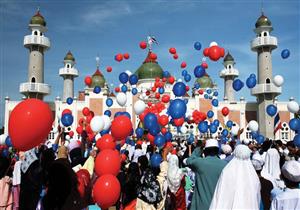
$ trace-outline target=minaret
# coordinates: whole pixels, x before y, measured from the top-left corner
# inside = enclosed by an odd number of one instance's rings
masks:
[[[28,27],[31,31],[31,35],[26,35],[24,38],[24,47],[29,48],[29,56],[28,77],[28,81],[25,83],[21,83],[20,86],[19,91],[27,97],[30,98],[37,98],[42,100],[44,96],[50,94],[50,86],[44,83],[44,52],[50,48],[50,42],[49,38],[45,37],[44,34],[47,30],[45,21],[43,17],[38,10],[36,14],[32,17]]]
[[[235,78],[239,76],[239,71],[236,69],[234,67],[235,64],[234,59],[229,52],[228,52],[223,61],[223,64],[225,68],[219,72],[221,73],[218,75],[222,78],[224,78],[224,100],[233,101],[235,101],[234,96],[234,90],[232,85]]]
[[[70,97],[73,98],[74,96],[74,78],[77,77],[78,77],[78,70],[74,67],[75,63],[75,59],[70,51],[69,51],[64,58],[64,67],[59,69],[59,75],[64,79],[63,98],[63,102],[66,102],[66,99]]]
[[[281,94],[281,87],[276,87],[272,82],[272,58],[271,51],[277,48],[277,38],[269,35],[273,28],[271,22],[263,13],[258,19],[255,25],[257,27],[253,30],[256,34],[256,38],[251,41],[251,50],[257,53],[257,70],[258,84],[251,90],[251,94],[257,97],[257,102],[258,106],[257,111],[257,115],[259,126],[259,132],[267,138],[274,139],[274,118],[268,115],[266,111],[267,106],[273,103],[275,97]]]

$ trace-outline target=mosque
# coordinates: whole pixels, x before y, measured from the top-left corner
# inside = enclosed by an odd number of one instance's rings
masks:
[[[249,121],[256,120],[259,124],[259,132],[267,138],[288,140],[293,139],[295,133],[289,128],[288,121],[294,117],[287,109],[287,102],[279,102],[276,97],[281,94],[281,88],[274,85],[272,81],[272,50],[277,49],[277,38],[270,35],[273,28],[270,19],[262,14],[256,21],[254,30],[255,36],[250,43],[250,49],[257,54],[257,83],[255,87],[251,89],[251,94],[256,97],[256,101],[247,101],[242,97],[238,100],[234,97],[235,91],[232,86],[233,80],[239,76],[239,72],[235,67],[235,60],[229,52],[224,58],[223,63],[224,67],[219,74],[220,78],[224,79],[224,94],[223,101],[219,101],[219,107],[212,106],[211,99],[206,99],[203,94],[199,94],[199,90],[193,90],[191,95],[187,94],[183,97],[188,99],[188,114],[190,114],[195,110],[199,110],[205,113],[211,109],[214,113],[213,119],[218,119],[220,122],[217,133],[212,135],[217,135],[221,133],[228,119],[234,121],[234,126],[238,126],[246,129],[240,137],[244,139],[251,139],[250,131],[248,128]],[[59,69],[59,76],[62,77],[64,86],[62,100],[60,97],[56,97],[55,101],[47,102],[51,107],[55,120],[53,124],[53,128],[59,126],[59,117],[62,111],[67,108],[71,110],[74,118],[74,123],[65,130],[76,132],[78,120],[83,117],[82,110],[86,106],[97,115],[103,115],[104,111],[108,109],[112,112],[112,117],[117,112],[129,112],[132,116],[133,127],[142,126],[133,109],[133,105],[138,99],[154,102],[158,100],[152,95],[145,97],[145,92],[152,87],[157,77],[163,78],[163,69],[159,64],[148,55],[144,61],[135,73],[139,79],[136,87],[139,91],[135,96],[131,92],[132,87],[128,84],[128,89],[126,93],[127,99],[126,105],[122,107],[117,104],[115,95],[111,90],[99,68],[99,64],[97,61],[97,67],[95,72],[92,76],[92,82],[90,86],[86,86],[83,91],[79,91],[78,96],[74,96],[74,79],[79,76],[79,71],[75,67],[75,59],[70,50],[64,58],[64,66]],[[24,36],[24,47],[29,50],[29,61],[27,82],[21,83],[19,89],[20,93],[24,95],[23,100],[27,98],[34,98],[43,99],[44,96],[51,94],[51,87],[44,80],[44,54],[50,47],[50,41],[46,34],[47,30],[46,25],[46,21],[39,11],[31,18],[29,25],[31,34]],[[274,135],[274,117],[270,117],[266,112],[266,108],[269,104],[273,104],[277,106],[278,111],[282,127]],[[5,98],[5,129],[4,133],[8,135],[8,122],[10,113],[20,101],[13,101],[8,97]],[[207,74],[196,80],[204,91],[209,88],[214,89],[218,89]],[[200,137],[200,134],[195,124],[185,124],[189,131]],[[165,94],[169,94],[172,100],[175,97],[172,91],[172,85],[167,83],[165,89]],[[222,108],[226,106],[230,111],[228,116],[224,117],[221,112]],[[109,96],[114,102],[111,107],[107,107],[106,100]],[[92,90],[97,86],[101,87],[101,91],[98,95]],[[55,139],[56,135],[52,130],[48,137],[50,140]],[[70,97],[74,99],[73,103],[70,105],[66,103],[66,99]],[[180,135],[174,128],[170,128],[174,135]],[[74,139],[81,138],[76,133]],[[207,132],[206,136],[213,136]]]

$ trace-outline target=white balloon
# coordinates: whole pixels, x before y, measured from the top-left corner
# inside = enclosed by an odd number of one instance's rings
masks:
[[[259,131],[258,130],[259,126],[257,122],[255,120],[251,120],[248,125],[249,129],[253,132]]]
[[[180,130],[182,132],[180,133],[186,134],[188,130],[186,127],[187,126],[182,126]]]
[[[239,126],[237,124],[235,127],[234,125],[231,129],[231,134],[235,136],[237,135],[239,130]]]
[[[66,140],[70,140],[72,138],[68,135],[66,135],[65,138]],[[66,146],[66,145],[65,144],[65,146]]]
[[[144,101],[140,100],[139,100],[135,102],[134,106],[134,110],[137,115],[139,115],[144,112],[144,111],[146,107],[146,105]]]
[[[211,42],[209,46],[211,47],[214,46],[218,46],[218,44],[217,43],[213,41],[214,42]]]
[[[248,139],[243,139],[242,142],[246,145],[248,145],[250,142],[250,140]]]
[[[181,82],[182,82],[182,79],[179,79],[176,81]]]
[[[122,92],[119,92],[116,98],[117,102],[120,106],[124,106],[126,104],[127,100],[126,94]]]
[[[128,70],[126,70],[125,73],[129,76],[133,75],[132,74],[132,72]]]
[[[111,121],[109,116],[105,115],[102,116],[102,117],[104,124],[103,130],[108,130],[109,129],[111,125]]]
[[[281,87],[282,86],[284,82],[284,78],[280,75],[276,75],[275,77],[274,75],[273,81],[274,85],[278,87]]]
[[[289,112],[293,113],[297,113],[299,110],[299,104],[295,101],[290,101],[289,103],[288,101],[287,107]]]
[[[104,126],[104,122],[102,116],[94,116],[91,121],[90,124],[91,128],[93,132],[99,132],[103,130]]]
[[[64,146],[68,147],[70,142],[69,143],[70,137],[69,135],[66,135],[66,140],[68,141],[65,141]],[[67,139],[68,136],[69,139]]]
[[[2,134],[1,136],[0,134],[0,145],[5,145],[5,141],[7,137],[7,135],[6,134]]]

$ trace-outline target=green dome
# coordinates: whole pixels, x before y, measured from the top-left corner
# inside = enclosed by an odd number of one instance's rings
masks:
[[[264,16],[264,14],[262,14],[258,19],[256,22],[256,25],[255,23],[256,28],[263,26],[271,26],[271,21],[267,18],[269,17]]]
[[[88,87],[93,88],[97,86],[98,86],[102,88],[104,87],[105,83],[105,79],[103,75],[99,70],[98,68],[94,74],[93,74],[92,78],[92,82],[91,86]]]
[[[147,57],[144,62],[137,70],[135,73],[138,77],[140,79],[148,79],[155,78],[160,77],[158,78],[163,78],[163,71],[162,69],[156,61],[156,60],[151,59],[150,56],[151,52],[149,52]]]
[[[30,24],[36,24],[44,26],[46,26],[46,21],[45,21],[43,16],[41,15],[39,11],[37,11],[37,12],[32,18],[31,17]]]
[[[72,52],[71,54],[71,51],[69,51],[64,58],[64,60],[68,60],[75,61],[75,57],[74,59]]]
[[[213,88],[214,84],[213,86],[213,82],[209,76],[210,75],[205,75],[201,77],[196,80],[196,82],[200,84],[200,88]]]

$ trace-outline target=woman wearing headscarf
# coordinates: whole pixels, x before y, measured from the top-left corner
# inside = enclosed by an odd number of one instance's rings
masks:
[[[179,168],[179,161],[177,156],[175,155],[170,155],[168,159],[168,170],[167,174],[168,190],[168,194],[167,199],[170,201],[166,207],[166,209],[179,210],[185,210],[186,208],[186,202],[184,186],[185,186],[185,178],[183,170]]]
[[[250,160],[251,150],[245,145],[241,144],[235,147],[234,153],[234,157],[224,168],[221,174],[217,184],[211,204],[209,210],[225,209],[259,209],[261,197],[260,194],[260,181]]]

